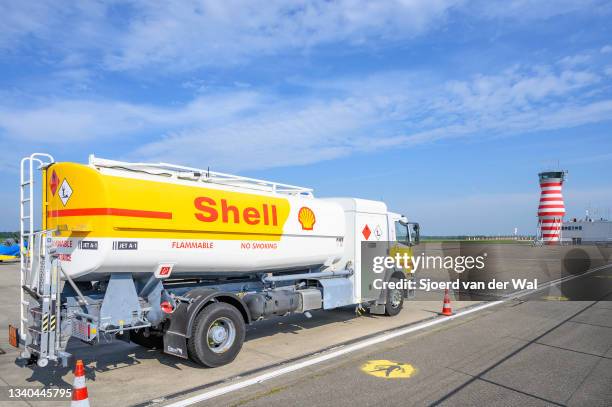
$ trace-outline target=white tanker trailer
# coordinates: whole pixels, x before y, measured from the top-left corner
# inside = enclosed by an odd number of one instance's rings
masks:
[[[373,290],[367,283],[372,272],[366,264],[362,269],[361,250],[363,242],[389,242],[384,250],[407,250],[418,241],[418,225],[395,213],[388,212],[385,203],[349,198],[315,198],[311,189],[175,165],[118,162],[90,156],[89,164],[57,163],[47,154],[35,154],[22,160],[21,193],[21,325],[10,329],[11,343],[25,345],[21,356],[46,367],[49,360],[67,363],[70,354],[64,350],[70,336],[90,343],[116,336],[212,367],[230,363],[241,349],[247,324],[272,316],[323,309],[352,305],[381,314],[394,315],[400,312],[406,292],[398,290]],[[34,182],[42,179],[41,212],[35,211]],[[412,270],[397,270],[386,275],[385,279],[401,279]],[[41,231],[35,232],[36,218],[40,219]]]

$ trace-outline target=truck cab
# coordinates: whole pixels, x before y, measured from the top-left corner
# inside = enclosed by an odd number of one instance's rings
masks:
[[[381,255],[394,255],[398,252],[412,257],[412,247],[419,242],[420,234],[419,224],[408,220],[408,218],[398,213],[388,211],[387,206],[384,202],[354,198],[324,198],[342,205],[345,215],[346,233],[344,238],[345,256],[338,264],[353,263],[355,272],[352,276],[353,296],[349,302],[353,304],[367,304],[370,312],[382,314],[397,313],[401,310],[403,299],[409,295],[407,291],[390,293],[382,292],[373,287],[373,280],[380,277],[371,271],[371,258],[374,254]],[[392,279],[412,278],[412,268],[407,269],[396,269],[384,277],[388,280]],[[395,298],[401,297],[402,301],[395,303],[395,308],[391,310],[388,305],[388,296]]]

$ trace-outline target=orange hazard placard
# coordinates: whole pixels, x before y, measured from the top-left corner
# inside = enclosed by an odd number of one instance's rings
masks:
[[[169,277],[172,271],[173,265],[174,264],[168,263],[164,264],[160,264],[157,269],[155,273],[156,277],[161,279]]]

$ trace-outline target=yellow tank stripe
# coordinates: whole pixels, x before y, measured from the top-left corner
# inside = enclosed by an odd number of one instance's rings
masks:
[[[88,166],[71,163],[57,163],[47,169],[46,193],[48,198],[48,207],[43,209],[46,216],[47,227],[57,229],[60,237],[109,237],[194,239],[279,241],[290,210],[288,199],[258,194],[223,190],[181,184],[105,175]],[[54,194],[49,185],[54,172],[60,184]]]

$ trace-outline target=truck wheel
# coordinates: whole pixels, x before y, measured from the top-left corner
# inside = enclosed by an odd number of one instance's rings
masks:
[[[218,367],[232,362],[240,351],[245,337],[245,324],[242,315],[234,306],[221,302],[217,302],[206,307],[197,315],[188,343],[188,352],[191,359],[195,362],[208,367]]]
[[[150,336],[144,336],[144,330],[140,330],[136,331],[130,331],[130,341],[146,348],[153,349],[163,349],[163,337],[159,335],[148,334]]]
[[[401,289],[387,289],[387,297],[385,307],[385,315],[390,316],[394,316],[400,313],[403,306],[404,295]],[[400,280],[396,277],[391,277],[389,281],[396,283]]]

